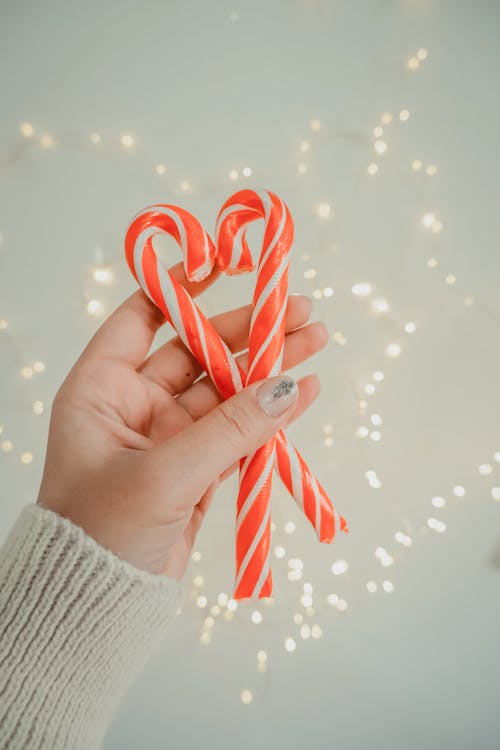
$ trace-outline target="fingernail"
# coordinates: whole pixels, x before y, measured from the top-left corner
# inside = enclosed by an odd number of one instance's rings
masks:
[[[278,417],[292,405],[297,400],[298,394],[298,387],[296,382],[290,375],[279,375],[268,380],[257,388],[256,395],[260,405],[264,412],[269,416],[274,418]]]

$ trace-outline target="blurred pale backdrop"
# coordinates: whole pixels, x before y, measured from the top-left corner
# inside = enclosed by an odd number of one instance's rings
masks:
[[[314,316],[326,323],[332,336],[329,346],[299,373],[319,371],[324,389],[317,403],[290,433],[349,521],[350,535],[321,547],[276,478],[273,494],[275,603],[226,604],[233,577],[235,479],[222,488],[200,538],[186,582],[185,607],[158,653],[129,694],[107,738],[105,749],[162,748],[289,748],[489,750],[498,747],[500,500],[498,237],[500,233],[498,163],[500,5],[495,2],[438,1],[222,0],[215,2],[4,0],[0,7],[0,362],[1,532],[3,536],[22,505],[35,499],[41,474],[51,398],[100,320],[136,287],[123,262],[123,233],[132,214],[151,202],[180,202],[213,230],[216,211],[231,192],[244,185],[272,188],[288,202],[297,227],[290,289],[314,296]],[[201,301],[209,315],[251,299],[251,278],[223,279]],[[179,258],[169,245],[162,250],[171,263]]]

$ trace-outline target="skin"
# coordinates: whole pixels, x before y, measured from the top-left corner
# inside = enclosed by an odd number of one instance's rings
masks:
[[[298,418],[318,396],[320,387],[317,375],[309,375],[298,381],[298,399],[278,418],[269,417],[261,409],[255,396],[256,383],[224,402],[209,379],[203,374],[198,364],[177,337],[149,354],[156,333],[166,320],[141,289],[130,296],[98,329],[58,390],[52,406],[45,466],[37,502],[79,525],[100,544],[140,569],[181,579],[188,564],[192,546],[218,485],[238,466],[238,460],[264,443],[281,427]],[[329,333],[321,322],[308,323],[312,305],[307,297],[296,295],[288,297],[283,371],[302,363],[326,345]],[[245,370],[251,309],[249,304],[211,318],[213,324]],[[218,272],[201,284],[189,284],[180,263],[171,270],[194,297],[212,283]]]

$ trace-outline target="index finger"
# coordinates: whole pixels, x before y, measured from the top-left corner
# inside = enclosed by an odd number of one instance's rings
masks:
[[[102,324],[84,349],[81,358],[105,358],[115,360],[136,368],[144,361],[150,349],[156,333],[166,320],[159,308],[152,302],[141,288],[127,298]],[[221,270],[215,265],[209,276],[201,282],[191,282],[187,279],[182,261],[168,270],[192,297],[197,297],[219,277]]]

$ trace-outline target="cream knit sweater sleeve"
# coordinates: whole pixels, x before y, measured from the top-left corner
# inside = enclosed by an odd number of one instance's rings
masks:
[[[118,701],[161,637],[167,625],[179,610],[183,587],[173,579],[140,571],[103,548],[69,521],[34,504],[24,508],[0,552],[0,750],[48,749],[53,750],[95,749],[99,747]]]

